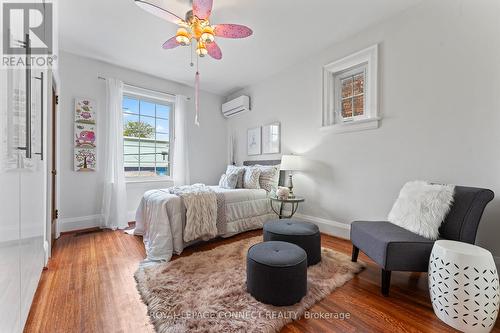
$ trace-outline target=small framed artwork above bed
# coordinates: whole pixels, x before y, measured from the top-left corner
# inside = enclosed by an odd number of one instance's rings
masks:
[[[258,127],[254,128],[248,129],[247,136],[247,154],[248,156],[259,155],[261,154],[261,127]]]
[[[269,124],[262,127],[262,154],[280,154],[280,122],[275,122],[270,124]]]

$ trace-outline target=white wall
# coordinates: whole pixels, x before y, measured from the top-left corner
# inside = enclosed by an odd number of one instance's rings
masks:
[[[190,172],[192,182],[216,183],[220,174],[224,172],[227,158],[226,139],[226,122],[220,111],[222,97],[201,91],[200,108],[200,127],[194,126],[194,91],[192,87],[158,78],[102,62],[68,53],[62,52],[59,59],[60,87],[59,107],[60,117],[60,162],[59,179],[60,183],[59,226],[60,231],[64,231],[98,225],[99,216],[101,209],[101,196],[104,178],[103,150],[99,148],[99,139],[101,143],[106,132],[99,119],[105,110],[105,81],[97,79],[98,75],[118,78],[127,83],[151,89],[189,96],[192,100],[188,103]],[[95,100],[97,105],[98,172],[79,173],[73,171],[73,133],[74,97],[83,97]],[[148,189],[171,186],[170,182],[136,183],[127,185],[128,199],[127,198],[129,216],[132,217],[142,195]]]
[[[310,57],[261,83],[249,87],[233,95],[248,93],[252,99],[252,111],[230,120],[228,131],[238,133],[238,159],[240,163],[246,159],[246,132],[248,128],[278,121],[282,124],[282,152],[301,154],[309,160],[310,169],[294,177],[295,193],[306,196],[306,202],[300,209],[300,213],[314,217],[326,227],[340,227],[339,234],[348,235],[348,224],[354,220],[365,219],[370,220],[385,219],[401,187],[406,181],[416,179],[490,188],[500,196],[500,62],[500,43],[498,37],[500,29],[500,2],[493,0],[439,0],[425,3],[342,42],[329,47],[321,53]],[[320,131],[322,110],[322,66],[367,47],[379,42],[380,107],[383,117],[380,129],[338,134]],[[497,197],[486,209],[478,235],[478,243],[500,256],[500,201]],[[267,159],[279,157],[262,155],[257,159]]]

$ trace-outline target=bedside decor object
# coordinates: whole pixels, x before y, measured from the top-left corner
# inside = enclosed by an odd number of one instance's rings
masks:
[[[447,324],[458,330],[465,332],[490,332],[497,319],[499,307],[499,280],[494,260],[491,253],[487,250],[477,246],[461,242],[446,240],[438,240],[434,244],[430,258],[428,274],[430,295],[434,311],[437,317]]]
[[[256,300],[265,304],[270,304],[276,306],[289,306],[298,303],[307,293],[307,266],[308,258],[306,252],[299,246],[291,243],[280,241],[269,241],[256,244],[249,248],[247,254],[247,279],[246,283],[248,293],[252,295]]]
[[[92,100],[83,98],[75,98],[74,136],[73,140],[74,154],[74,171],[84,172],[87,171],[95,171],[97,166],[96,137],[96,123],[95,104]]]
[[[276,154],[280,153],[280,122],[275,122],[262,127],[262,154]]]
[[[281,186],[277,189],[276,193],[276,197],[281,200],[286,199],[289,197],[290,189],[286,187],[281,187]]]
[[[255,127],[257,128],[248,129],[247,134],[247,155],[251,156],[254,155],[260,155],[261,153],[261,127]]]
[[[298,208],[299,203],[305,201],[305,199],[297,196],[297,197],[290,198],[280,199],[277,197],[270,197],[272,211],[277,214],[280,219],[285,218],[291,218],[296,212]],[[291,205],[291,211],[289,212],[284,212],[284,205],[288,203]],[[275,209],[274,202],[278,202],[280,204],[279,211],[277,211],[276,207]]]
[[[291,220],[271,220],[265,223],[263,227],[263,236],[264,242],[271,241],[281,241],[294,244],[302,248],[307,253],[307,265],[310,266],[317,264],[321,261],[321,237],[319,229],[317,225],[304,221],[289,219]]]
[[[281,170],[289,171],[289,182],[288,187],[290,191],[289,198],[294,198],[293,187],[293,171],[298,171],[302,170],[302,160],[300,156],[296,155],[284,155],[282,156],[281,165]]]

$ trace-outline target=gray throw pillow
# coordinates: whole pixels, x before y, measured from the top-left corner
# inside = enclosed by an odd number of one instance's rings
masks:
[[[245,169],[245,167],[241,166],[228,165],[226,170],[226,174],[237,174],[237,181],[236,188],[243,188],[243,180]]]
[[[220,179],[219,183],[219,187],[227,189],[235,189],[237,183],[238,177],[239,176],[235,173],[231,174],[223,174]]]

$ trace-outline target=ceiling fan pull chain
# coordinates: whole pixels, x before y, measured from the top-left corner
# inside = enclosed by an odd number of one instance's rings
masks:
[[[191,43],[190,46],[190,59],[191,57],[190,66],[193,67],[194,67],[193,56],[193,43]]]
[[[200,126],[199,119],[199,94],[200,76],[198,70],[197,71],[195,77],[195,124],[196,126]]]

